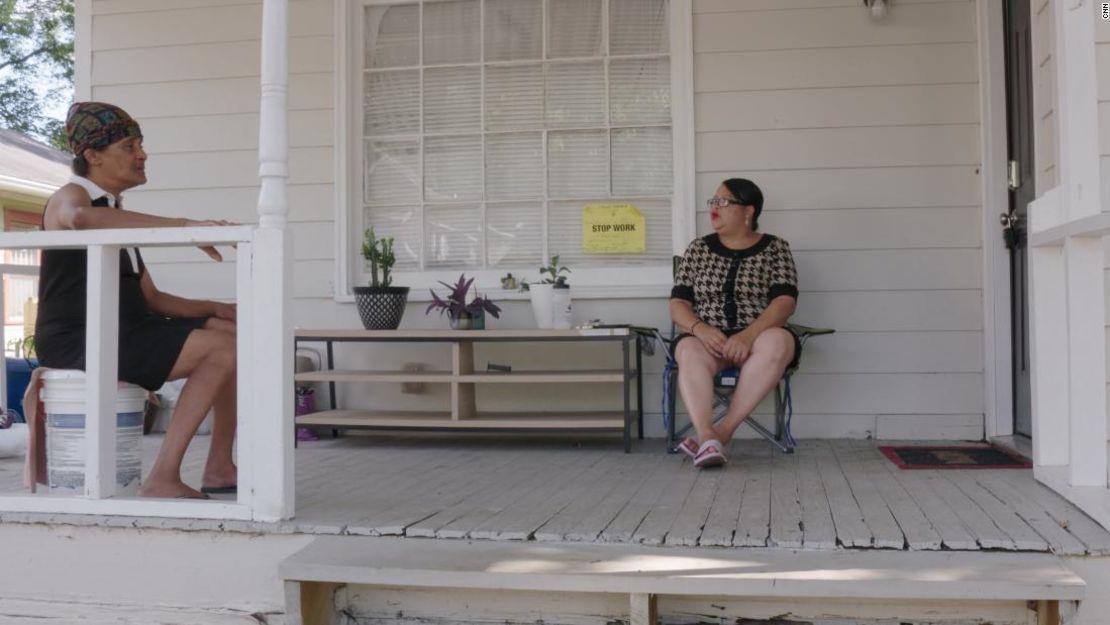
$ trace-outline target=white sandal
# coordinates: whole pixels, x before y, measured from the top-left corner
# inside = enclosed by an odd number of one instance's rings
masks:
[[[721,466],[727,463],[728,459],[720,442],[714,439],[710,439],[701,444],[695,457],[693,463],[696,468],[707,468]]]

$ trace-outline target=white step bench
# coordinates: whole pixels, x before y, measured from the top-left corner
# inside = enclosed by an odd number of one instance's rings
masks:
[[[278,573],[286,585],[287,613],[294,624],[299,613],[307,624],[329,623],[333,590],[340,584],[355,585],[465,590],[629,594],[631,625],[654,624],[656,596],[692,595],[731,598],[919,600],[943,602],[960,601],[1039,601],[1044,609],[1056,610],[1059,602],[1083,599],[1086,583],[1053,555],[1018,553],[866,551],[807,551],[770,549],[656,548],[628,545],[564,544],[334,536],[320,538],[282,562]]]

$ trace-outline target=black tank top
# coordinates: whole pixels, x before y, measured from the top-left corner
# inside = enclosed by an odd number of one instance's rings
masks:
[[[48,249],[42,251],[40,268],[39,303],[36,324],[36,336],[41,340],[56,332],[61,333],[84,327],[86,323],[87,278],[87,251],[83,249]],[[152,315],[141,289],[141,276],[146,270],[138,248],[133,248],[136,261],[134,265],[127,250],[120,249],[119,315],[121,326]],[[108,206],[108,199],[104,196],[92,202],[93,206]]]

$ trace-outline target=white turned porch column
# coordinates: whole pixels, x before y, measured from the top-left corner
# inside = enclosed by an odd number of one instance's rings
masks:
[[[259,153],[261,186],[258,205],[259,227],[248,255],[251,267],[252,287],[250,301],[249,336],[240,337],[240,385],[249,378],[251,387],[240,393],[240,397],[252,397],[250,404],[239,408],[250,411],[250,419],[239,419],[251,427],[238,438],[248,460],[241,469],[249,472],[249,483],[256,485],[250,496],[254,517],[259,520],[274,520],[292,517],[294,508],[293,428],[292,424],[293,362],[291,312],[290,307],[292,242],[286,227],[288,208],[287,189],[288,165],[287,93],[288,67],[287,56],[288,0],[263,0]]]

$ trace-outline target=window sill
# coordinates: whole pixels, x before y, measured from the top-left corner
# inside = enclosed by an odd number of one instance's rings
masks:
[[[670,282],[662,284],[655,284],[612,286],[596,285],[572,286],[572,299],[577,300],[652,299],[665,299],[669,297],[672,286]],[[527,301],[531,298],[528,292],[517,290],[493,289],[491,290],[482,290],[482,294],[496,302],[507,301]],[[428,288],[413,288],[410,291],[408,302],[413,303],[431,302],[431,297]],[[354,304],[353,294],[342,294],[335,297],[336,302]]]

